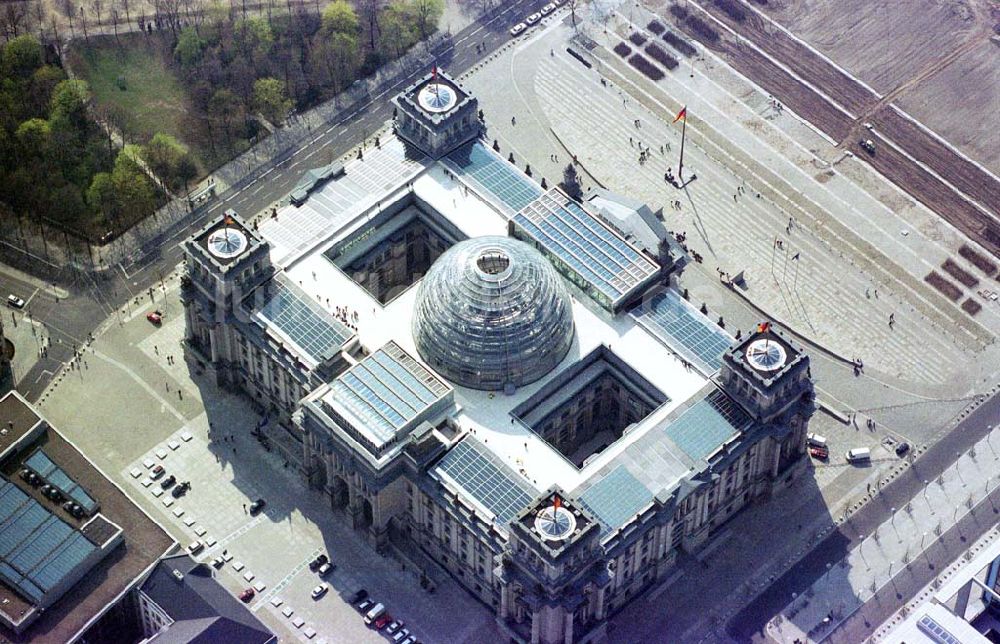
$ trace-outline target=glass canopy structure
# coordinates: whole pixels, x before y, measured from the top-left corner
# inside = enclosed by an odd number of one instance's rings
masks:
[[[412,332],[419,353],[428,364],[454,383],[479,390],[502,390],[531,383],[549,373],[565,356],[573,340],[574,330],[570,299],[565,286],[551,265],[539,252],[522,242],[503,236],[485,236],[461,242],[442,254],[427,273],[418,292],[414,309]]]

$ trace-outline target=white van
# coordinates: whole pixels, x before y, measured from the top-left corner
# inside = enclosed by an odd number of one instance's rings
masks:
[[[365,625],[370,625],[385,613],[386,609],[383,604],[379,603],[370,609],[364,618]]]
[[[846,458],[849,463],[858,463],[870,461],[871,457],[870,448],[855,448],[848,451],[846,455]]]
[[[824,448],[828,447],[826,438],[822,436],[811,432],[807,434],[807,442],[809,446],[820,447]]]

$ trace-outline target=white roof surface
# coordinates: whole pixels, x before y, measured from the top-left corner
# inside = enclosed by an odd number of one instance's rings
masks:
[[[686,369],[671,351],[627,314],[612,316],[571,285],[576,336],[566,358],[550,375],[507,396],[455,386],[455,400],[460,409],[457,419],[462,428],[471,431],[500,459],[516,471],[522,471],[526,481],[540,491],[556,483],[568,491],[573,490],[705,386],[707,379],[693,370]],[[511,420],[510,411],[547,383],[550,379],[603,343],[668,396],[669,401],[579,471],[531,430]],[[317,217],[313,195],[301,208],[306,215],[296,215],[294,206],[282,209],[277,220],[268,220],[260,225],[261,235],[272,244],[272,261],[285,269],[286,276],[331,311],[338,306],[358,314],[357,329],[359,342],[370,352],[393,340],[413,357],[419,359],[410,330],[417,283],[383,306],[324,256],[324,250],[364,225],[379,200],[388,203],[387,194],[407,191],[405,184],[401,191],[389,191],[381,195],[373,195],[343,213],[324,217],[324,222],[302,230],[302,216]],[[507,234],[507,218],[480,198],[438,162],[426,168],[407,162],[415,172],[402,182],[412,181],[414,192],[470,237]],[[679,478],[688,473],[688,459],[677,449],[676,470],[664,474]],[[366,161],[347,163],[347,177],[358,163],[368,163],[375,153],[366,152]],[[325,185],[320,194],[334,189],[342,178]],[[397,141],[392,137],[382,148],[392,150]]]

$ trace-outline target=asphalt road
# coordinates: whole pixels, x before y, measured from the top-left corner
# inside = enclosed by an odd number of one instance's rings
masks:
[[[176,225],[145,246],[154,249],[143,261],[125,271],[118,267],[102,276],[78,275],[73,283],[59,285],[69,291],[68,299],[59,298],[27,282],[0,272],[0,294],[14,293],[30,301],[27,308],[33,319],[40,320],[49,330],[53,343],[47,354],[18,382],[18,389],[29,400],[36,401],[52,378],[104,320],[126,305],[153,308],[148,289],[158,285],[182,259],[183,253],[179,243],[226,207],[251,216],[284,197],[307,170],[339,157],[356,147],[391,118],[392,106],[388,99],[429,70],[418,69],[401,76],[343,112],[347,115],[330,124],[307,143],[274,161],[266,176],[235,186],[208,204],[194,216]],[[510,40],[508,29],[542,6],[546,0],[516,0],[478,19],[443,43],[431,52],[438,65],[454,76],[460,75]]]
[[[826,572],[826,563],[836,563],[860,542],[859,535],[868,535],[892,515],[892,508],[902,507],[923,489],[925,480],[934,480],[956,460],[956,454],[964,452],[984,437],[1000,418],[1000,392],[984,402],[934,444],[897,478],[883,487],[881,493],[852,516],[849,522],[841,525],[732,619],[726,627],[731,637],[742,642],[765,642],[764,625],[788,604],[793,593],[801,594]],[[986,528],[980,527],[979,534],[968,534],[969,527],[977,524],[974,518],[962,521],[942,538],[934,548],[933,555],[939,566],[959,556],[969,545],[964,540],[974,541]],[[897,607],[906,601],[936,573],[925,566],[913,564],[914,573],[892,590],[903,596],[892,601]],[[873,621],[869,627],[851,618],[837,629],[849,629],[853,641],[862,641],[872,629],[879,624]]]

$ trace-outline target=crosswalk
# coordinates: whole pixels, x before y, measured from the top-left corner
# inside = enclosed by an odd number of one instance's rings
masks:
[[[539,61],[534,80],[534,93],[555,134],[577,155],[584,166],[612,188],[655,205],[665,204],[664,214],[668,229],[686,231],[690,246],[705,256],[706,265],[721,265],[732,274],[744,269],[754,302],[803,333],[848,358],[863,357],[865,365],[905,380],[931,384],[947,383],[957,363],[956,353],[965,351],[950,340],[947,332],[931,329],[931,323],[909,302],[897,300],[884,291],[875,297],[879,285],[821,237],[794,221],[789,232],[786,227],[795,214],[757,194],[754,176],[745,181],[709,153],[688,141],[685,156],[688,168],[699,176],[684,195],[663,181],[664,171],[675,162],[679,143],[679,129],[671,127],[613,87],[601,87],[598,77],[566,57],[556,56]],[[638,141],[652,150],[648,161],[640,166]],[[675,210],[668,204],[680,198],[681,210]],[[891,329],[887,320],[893,312],[897,323]]]

